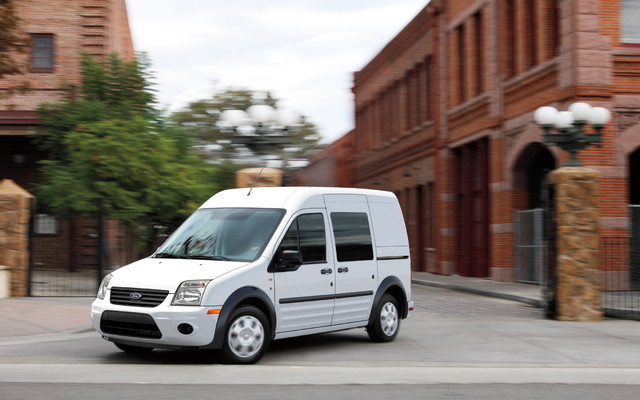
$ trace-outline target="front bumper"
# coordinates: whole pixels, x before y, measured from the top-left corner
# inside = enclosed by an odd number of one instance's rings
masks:
[[[213,341],[215,329],[218,319],[218,314],[208,314],[209,310],[219,309],[219,307],[187,306],[171,306],[171,296],[158,306],[151,308],[110,304],[108,295],[104,300],[97,299],[92,303],[91,316],[94,329],[100,333],[107,340],[145,347],[170,348],[194,348],[205,347]],[[192,329],[185,329],[185,324],[189,325]]]

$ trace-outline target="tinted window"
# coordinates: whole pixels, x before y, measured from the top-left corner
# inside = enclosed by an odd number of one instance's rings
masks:
[[[279,251],[288,250],[295,250],[301,252],[304,263],[326,262],[326,239],[324,221],[322,214],[306,214],[298,217],[292,224],[286,234],[281,244]]]
[[[366,213],[342,212],[331,213],[331,218],[336,245],[337,260],[340,262],[364,260],[369,260],[373,259],[373,253],[371,236],[368,219]]]

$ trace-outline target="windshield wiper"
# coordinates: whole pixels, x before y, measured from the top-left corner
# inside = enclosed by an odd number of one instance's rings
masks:
[[[183,258],[183,257],[170,253],[162,252],[154,255],[153,258]]]
[[[205,260],[226,261],[230,261],[230,259],[226,257],[220,256],[213,256],[197,255],[194,255],[190,256],[186,256],[180,257],[186,259]]]

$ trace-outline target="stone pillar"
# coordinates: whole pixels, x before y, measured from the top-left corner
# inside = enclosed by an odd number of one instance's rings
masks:
[[[0,184],[0,266],[8,267],[10,271],[10,296],[28,296],[29,245],[29,222],[35,199],[32,195],[10,180],[5,179]]]
[[[282,180],[283,170],[272,168],[246,168],[236,172],[236,187],[239,188],[262,187],[273,187],[282,186]]]
[[[550,178],[555,188],[556,232],[556,291],[555,295],[557,319],[565,321],[600,321],[603,317],[600,288],[599,229],[599,188],[600,172],[582,167],[563,167],[552,172]]]

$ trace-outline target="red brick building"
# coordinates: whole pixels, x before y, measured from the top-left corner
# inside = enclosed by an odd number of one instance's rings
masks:
[[[128,21],[125,0],[14,0],[21,32],[31,38],[31,50],[24,55],[28,64],[27,73],[20,75],[6,76],[0,80],[0,92],[27,81],[31,88],[28,92],[0,99],[0,178],[10,178],[29,191],[37,180],[37,162],[44,156],[35,151],[29,138],[35,131],[39,121],[36,109],[42,102],[54,102],[62,95],[59,89],[63,83],[67,85],[78,85],[80,81],[80,63],[83,53],[101,57],[117,52],[123,59],[133,59],[134,51]]]
[[[116,52],[125,60],[134,59],[134,50],[130,33],[125,0],[14,0],[21,33],[31,38],[31,48],[24,56],[28,66],[26,73],[4,77],[0,82],[0,92],[6,94],[8,89],[26,81],[31,88],[27,92],[10,96],[0,96],[0,179],[11,179],[30,192],[39,179],[39,161],[47,157],[36,149],[31,140],[40,123],[37,111],[38,105],[44,102],[54,102],[62,97],[61,85],[78,86],[81,79],[81,57],[86,53],[100,58]],[[95,239],[91,239],[89,249],[85,251],[83,239],[90,238],[95,230],[95,220],[89,224],[84,220],[61,221],[46,215],[36,215],[32,260],[33,265],[74,268],[86,264],[95,264]]]
[[[309,164],[301,171],[294,174],[293,182],[297,185],[305,186],[307,185],[337,187],[349,187],[353,186],[354,174],[353,156],[354,152],[353,141],[355,132],[351,131],[329,145],[320,152],[308,158]]]
[[[402,202],[412,244],[413,269],[443,274],[484,277],[502,281],[515,281],[515,211],[540,207],[545,173],[561,165],[567,159],[566,152],[542,144],[542,130],[533,122],[533,111],[546,104],[564,110],[575,100],[609,108],[614,116],[604,131],[604,144],[581,151],[580,158],[588,167],[601,171],[601,231],[603,236],[627,236],[629,205],[640,203],[640,2],[633,0],[433,0],[354,77],[356,128],[348,136],[352,152],[353,178],[350,185],[395,191]],[[316,156],[315,165],[321,165],[323,154],[341,153],[332,147]],[[308,184],[316,183],[308,176]]]

